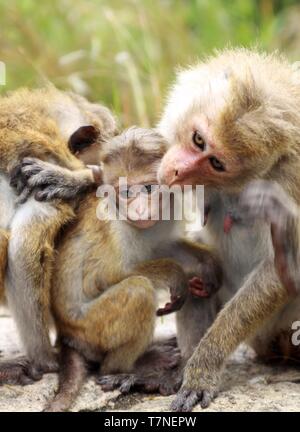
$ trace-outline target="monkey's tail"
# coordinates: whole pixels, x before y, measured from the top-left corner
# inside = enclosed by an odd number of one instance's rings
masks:
[[[87,366],[84,357],[77,351],[65,345],[62,345],[61,350],[61,355],[59,379],[59,385],[58,390],[53,400],[47,404],[44,410],[46,412],[60,412],[67,411],[70,407],[77,396],[87,376]]]

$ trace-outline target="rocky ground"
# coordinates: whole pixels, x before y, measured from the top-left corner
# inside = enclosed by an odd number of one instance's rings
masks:
[[[300,370],[266,366],[255,361],[253,353],[244,346],[241,346],[229,361],[225,371],[222,388],[219,396],[207,411],[300,411]],[[103,393],[91,378],[86,384],[72,411],[139,411],[158,412],[167,411],[172,397],[165,397],[133,394],[125,397],[119,397],[118,392]],[[41,411],[49,398],[54,394],[57,383],[57,376],[50,374],[35,384],[24,387],[7,385],[0,387],[0,412],[31,411]],[[0,357],[4,358],[10,355],[19,354],[19,343],[13,321],[5,311],[0,311]],[[174,322],[170,317],[163,320],[159,319],[157,325],[157,334],[171,335],[174,331]],[[201,410],[197,406],[195,411]]]

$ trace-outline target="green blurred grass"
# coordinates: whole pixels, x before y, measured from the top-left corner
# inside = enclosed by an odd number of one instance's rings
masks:
[[[284,50],[293,60],[300,56],[300,2],[289,0],[127,0],[53,0],[45,2],[34,0],[0,0],[0,60],[6,62],[7,74],[7,84],[1,92],[21,86],[40,86],[46,79],[51,81],[60,88],[75,90],[94,100],[101,100],[119,114],[125,126],[135,123],[147,126],[155,122],[162,108],[165,92],[174,75],[174,68],[195,61],[199,56],[209,53],[215,48],[238,45],[251,46],[256,44],[268,50],[276,48]]]

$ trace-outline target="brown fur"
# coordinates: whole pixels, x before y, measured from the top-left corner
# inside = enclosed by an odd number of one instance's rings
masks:
[[[93,175],[69,150],[67,133],[70,128],[78,128],[83,121],[94,126],[102,135],[94,150],[94,163],[98,163],[101,140],[113,134],[115,123],[112,116],[106,108],[96,106],[81,98],[61,92],[51,87],[47,88],[33,91],[25,89],[14,92],[0,99],[0,151],[1,155],[0,168],[0,181],[3,193],[0,197],[2,219],[1,220],[2,228],[11,230],[8,250],[6,296],[10,307],[14,315],[26,352],[33,369],[46,371],[55,369],[56,363],[51,346],[48,333],[49,300],[50,284],[54,251],[54,241],[61,227],[74,218],[74,206],[57,201],[40,207],[31,199],[22,206],[18,204],[16,195],[8,185],[10,170],[18,164],[25,157],[29,156],[58,164],[63,169],[77,170],[74,176],[89,184],[93,184]],[[21,192],[23,186],[20,168],[15,168],[12,184]],[[6,254],[1,254],[2,274],[4,270]],[[1,285],[0,293],[3,299],[3,290]]]
[[[98,200],[91,194],[80,203],[77,222],[67,229],[58,246],[57,257],[53,274],[52,309],[60,340],[66,345],[78,351],[86,359],[101,363],[101,375],[111,373],[131,373],[136,361],[145,351],[152,339],[154,330],[156,303],[156,290],[160,288],[168,288],[181,293],[187,291],[187,276],[183,268],[188,267],[190,272],[192,267],[188,254],[194,257],[194,273],[199,275],[201,263],[206,261],[210,251],[188,243],[182,248],[182,255],[177,262],[173,252],[176,248],[171,244],[174,221],[161,221],[146,230],[140,230],[126,221],[103,219],[98,219],[96,215]],[[141,177],[138,161],[148,160],[147,169],[144,173],[144,178],[149,178],[157,165],[157,155],[149,165],[150,153],[160,154],[160,149],[164,149],[164,141],[159,141],[155,132],[145,130],[133,129],[126,132],[120,137],[114,138],[110,151],[110,157],[105,159],[103,176],[115,185],[117,179],[112,174],[130,176],[131,184],[137,184]],[[62,379],[56,398],[49,409],[66,410],[70,406],[72,398],[65,397],[65,385]],[[216,279],[220,283],[220,268],[217,257],[212,256],[213,266],[210,272],[219,274]],[[154,146],[154,150],[145,146],[142,152],[135,147],[143,148],[144,138]],[[122,141],[122,148],[116,146],[117,157],[113,157],[114,143]],[[73,372],[76,383],[76,367]]]

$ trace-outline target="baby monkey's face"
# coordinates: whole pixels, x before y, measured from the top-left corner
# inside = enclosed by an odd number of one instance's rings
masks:
[[[130,185],[126,184],[120,184],[120,186],[117,190],[117,202],[119,213],[125,217],[128,223],[140,229],[146,229],[155,225],[157,221],[161,219],[161,211],[162,199],[156,179],[142,184],[134,184]]]
[[[165,140],[154,129],[130,128],[106,144],[102,155],[104,183],[114,186],[116,194],[116,204],[119,214],[123,220],[139,229],[146,229],[155,225],[158,221],[162,219],[162,197],[163,193],[160,189],[157,178],[158,169],[162,158],[166,151],[167,147]]]

